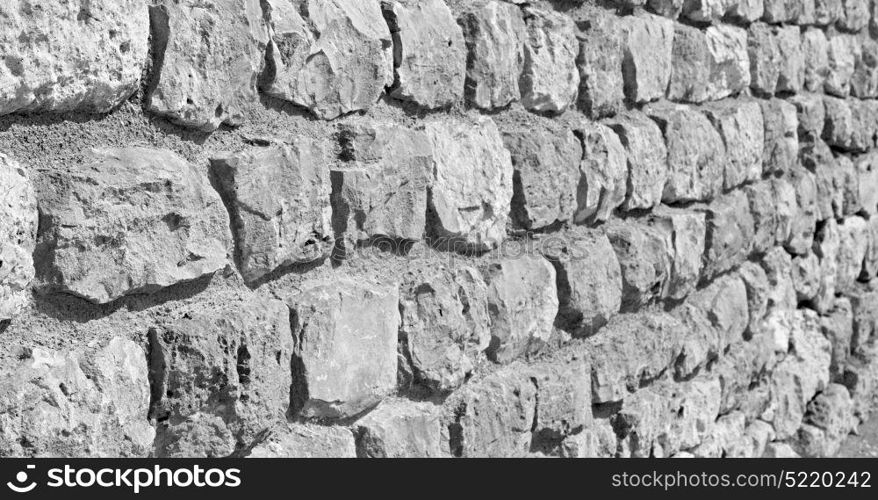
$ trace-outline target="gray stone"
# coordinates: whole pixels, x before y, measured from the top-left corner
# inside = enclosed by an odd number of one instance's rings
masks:
[[[438,408],[429,403],[419,403],[402,400],[392,401],[387,400],[354,424],[357,435],[357,455],[366,458],[439,458],[443,455],[440,443],[441,438],[440,421]]]
[[[732,189],[748,181],[755,181],[761,178],[763,169],[762,160],[765,138],[765,130],[762,111],[758,103],[752,100],[724,100],[714,103],[710,103],[701,109],[722,137],[725,151],[734,153],[726,155],[725,169],[723,177],[723,190]]]
[[[878,140],[878,102],[872,99],[866,100],[851,99],[849,99],[853,125],[853,132],[851,138],[851,149],[855,152],[861,152],[869,150],[875,147]]]
[[[858,190],[858,198],[860,206],[860,212],[865,215],[874,216],[878,211],[878,192],[875,188],[878,184],[878,154],[871,152],[870,153],[857,157],[855,165],[857,178]],[[865,124],[859,124],[856,129],[861,131],[865,128]],[[875,121],[872,125],[878,125],[878,117],[875,117]]]
[[[286,424],[272,428],[268,436],[250,450],[248,458],[353,458],[357,457],[354,436],[349,429],[342,427],[333,427],[308,424]]]
[[[489,265],[484,273],[488,288],[488,302],[491,313],[491,344],[487,352],[491,359],[500,363],[508,363],[521,356],[540,349],[551,337],[554,320],[559,310],[555,268],[541,256],[524,255],[519,257],[509,257]]]
[[[466,73],[467,49],[461,27],[457,24],[449,7],[441,0],[384,0],[381,7],[393,35],[395,80],[390,96],[394,98],[415,103],[426,108],[433,109],[447,106],[459,101],[463,97]]]
[[[377,0],[350,2],[338,0],[306,0],[300,5],[288,0],[268,0],[263,2],[270,31],[266,77],[261,89],[267,94],[307,108],[318,118],[331,119],[350,112],[369,109],[393,82],[391,34],[384,20]],[[300,13],[300,6],[307,15],[304,19]]]
[[[726,159],[725,145],[720,135],[707,118],[692,107],[664,101],[644,107],[644,112],[658,124],[663,133],[668,154],[667,158],[668,172],[661,200],[666,203],[698,201],[709,201],[721,192],[723,188]]]
[[[150,8],[154,58],[161,65],[153,70],[153,78],[146,97],[146,110],[168,118],[181,125],[206,131],[213,131],[222,124],[239,125],[243,123],[248,106],[258,102],[257,77],[262,69],[269,37],[259,0],[214,0],[205,6],[202,1],[190,0],[179,1],[162,0]]]
[[[732,0],[690,0],[682,2],[682,9],[684,17],[692,21],[708,23],[718,22],[725,15],[727,10],[731,7]]]
[[[775,230],[776,244],[785,245],[794,237],[793,233],[796,223],[795,218],[798,212],[798,206],[797,195],[795,187],[787,178],[774,178],[769,180],[771,185],[775,203]]]
[[[5,457],[63,457],[72,458],[84,456],[144,458],[151,454],[155,430],[146,419],[150,398],[150,388],[146,358],[140,346],[130,340],[115,337],[86,353],[79,350],[57,351],[39,347],[23,350],[18,361],[6,363],[0,371],[0,451]]]
[[[756,22],[750,25],[748,32],[748,51],[751,75],[750,87],[756,93],[770,96],[775,93],[782,63],[777,39],[772,27],[760,22]]]
[[[777,206],[772,183],[768,181],[762,181],[745,186],[742,191],[748,196],[749,208],[754,222],[753,251],[757,253],[764,253],[776,244],[776,233],[778,225],[777,216]]]
[[[580,77],[576,62],[579,51],[579,44],[575,35],[575,26],[570,18],[560,13],[528,7],[524,10],[527,27],[527,36],[524,48],[525,62],[520,82],[523,106],[531,111],[559,113],[564,111],[575,103],[580,84]]]
[[[605,122],[619,137],[627,152],[628,174],[628,189],[626,201],[621,208],[627,210],[656,207],[660,202],[668,174],[667,150],[661,130],[648,116],[638,111],[627,111]]]
[[[819,258],[813,253],[810,252],[804,255],[793,257],[791,275],[796,293],[798,302],[804,302],[812,300],[819,293],[820,277],[820,265]]]
[[[515,123],[500,125],[505,148],[510,152],[514,170],[512,208],[511,213],[514,223],[521,229],[538,230],[573,219],[578,206],[577,198],[580,181],[580,165],[583,154],[581,142],[571,131],[548,120],[535,121],[530,116]]]
[[[700,208],[706,215],[706,236],[703,278],[709,279],[729,270],[744,262],[751,252],[755,230],[755,224],[749,208],[750,204],[746,194],[740,191],[733,191],[716,199],[708,206]]]
[[[290,143],[275,142],[265,146],[254,146],[239,153],[216,157],[211,160],[213,174],[230,209],[236,244],[238,264],[244,278],[249,281],[255,281],[283,267],[317,261],[327,256],[333,243],[329,197],[331,190],[329,175],[321,148],[309,140],[298,139]]]
[[[440,268],[426,263],[406,274],[401,287],[399,308],[401,316],[400,336],[403,341],[403,349],[414,370],[415,381],[435,391],[444,392],[451,391],[462,385],[473,370],[480,354],[488,347],[491,339],[487,294],[487,286],[478,272],[468,267]]]
[[[764,0],[730,0],[728,3],[727,15],[734,19],[747,22],[755,21],[761,18],[764,12]]]
[[[826,120],[826,111],[824,102],[825,96],[819,94],[805,93],[800,93],[789,97],[788,96],[787,101],[794,105],[797,111],[798,133],[801,149],[805,149],[809,147],[813,148],[812,142],[820,140],[822,136]],[[808,154],[815,161],[818,156],[817,152]],[[805,166],[813,170],[816,165],[805,164]],[[800,153],[800,157],[805,156],[805,153]]]
[[[565,363],[543,362],[530,366],[528,371],[537,389],[537,404],[535,417],[534,438],[543,442],[554,443],[562,440],[566,437],[580,432],[592,424],[591,379],[591,371],[587,362],[578,359]]]
[[[681,350],[682,340],[686,334],[683,325],[674,317],[666,313],[647,312],[616,316],[600,334],[586,340],[586,345],[591,356],[592,370],[592,402],[597,404],[623,400],[629,393],[637,390],[642,383],[656,378],[673,365]]]
[[[682,11],[684,6],[684,0],[646,0],[647,7],[652,13],[672,19],[676,19]]]
[[[355,240],[386,237],[396,240],[418,241],[422,239],[425,231],[429,181],[432,174],[433,160],[432,146],[428,137],[423,131],[382,122],[345,126],[341,132],[342,156],[348,161],[331,172],[334,188],[335,224]]]
[[[800,15],[802,3],[798,0],[764,0],[764,9],[763,20],[772,23],[778,23],[794,21]]]
[[[763,154],[763,168],[765,173],[780,173],[788,171],[797,161],[799,145],[798,136],[798,121],[795,105],[780,99],[773,98],[766,100],[760,100],[759,103],[762,109],[763,115],[765,146]]]
[[[574,131],[581,141],[583,153],[583,158],[580,167],[581,178],[577,196],[578,206],[574,219],[575,223],[588,223],[608,220],[614,210],[625,202],[628,182],[628,168],[626,151],[617,134],[607,126],[599,123],[584,122]]]
[[[454,410],[454,419],[451,425],[456,431],[451,438],[451,454],[458,457],[523,457],[530,451],[531,433],[536,411],[536,386],[522,366],[511,365],[482,379],[466,385],[463,389],[454,395],[446,405]]]
[[[804,82],[805,60],[801,47],[800,29],[796,26],[787,26],[776,29],[775,33],[780,61],[780,68],[776,90],[779,92],[797,92],[801,90]]]
[[[667,95],[670,100],[700,103],[709,100],[718,100],[740,92],[750,86],[750,71],[747,47],[747,32],[742,28],[726,25],[710,26],[703,32],[697,28],[676,24],[673,42],[672,71]]]
[[[847,34],[836,34],[828,37],[828,55],[829,69],[824,84],[824,91],[828,94],[844,98],[850,93],[850,82],[855,70],[855,66],[860,46],[855,37]]]
[[[839,19],[843,16],[843,9],[842,0],[815,0],[815,24],[823,26],[834,24]]]
[[[622,65],[624,78],[624,88],[627,99],[636,103],[648,102],[665,96],[671,76],[673,55],[674,22],[668,19],[650,14],[638,14],[638,15],[622,17],[620,21],[622,27],[624,48]]]
[[[343,418],[353,416],[376,405],[396,388],[397,360],[397,339],[400,322],[398,292],[396,287],[383,286],[345,279],[325,283],[315,282],[306,284],[301,291],[285,298],[291,312],[293,337],[296,341],[293,360],[294,385],[292,391],[292,410],[307,418]]]
[[[851,95],[863,99],[878,97],[878,42],[870,39],[862,40],[861,50],[857,52],[856,56],[854,71],[851,77]]]
[[[827,144],[843,150],[849,151],[853,150],[852,136],[854,127],[853,116],[851,109],[846,100],[829,96],[824,96],[825,117],[826,115],[823,137]]]
[[[830,367],[830,380],[837,382],[843,381],[843,371],[850,353],[853,334],[853,313],[850,299],[841,297],[836,300],[833,308],[820,318],[822,334],[830,341],[832,352]]]
[[[0,260],[2,267],[0,274],[0,321],[8,320],[16,316],[28,300],[28,289],[35,275],[33,253],[35,248],[38,225],[37,199],[33,187],[25,170],[13,159],[0,153]]]
[[[805,255],[812,246],[817,219],[817,207],[816,203],[817,191],[815,176],[810,172],[801,166],[797,166],[788,172],[788,179],[796,194],[796,201],[795,214],[790,220],[790,236],[784,243],[785,248],[794,255]]]
[[[500,133],[492,119],[485,117],[479,117],[470,120],[454,119],[432,120],[426,123],[426,130],[433,148],[434,164],[434,177],[431,183],[431,202],[427,208],[435,213],[436,219],[433,230],[439,237],[461,240],[464,244],[484,248],[492,248],[504,239],[513,191],[513,168],[509,152],[504,147]]]
[[[97,303],[107,303],[126,295],[153,292],[169,286],[207,276],[227,266],[227,249],[230,244],[228,216],[220,198],[203,175],[193,166],[169,151],[146,148],[93,149],[85,162],[73,165],[52,180],[55,185],[63,187],[53,193],[41,193],[39,202],[45,228],[45,251],[50,253],[37,271],[47,289],[63,291]]]
[[[838,270],[838,257],[841,243],[839,230],[835,218],[829,218],[816,233],[814,248],[815,253],[820,259],[820,284],[818,293],[814,300],[815,309],[825,315],[836,303],[835,295]]]
[[[836,280],[836,288],[839,293],[851,292],[861,272],[868,248],[869,240],[869,226],[863,218],[858,216],[851,216],[839,223],[838,228],[840,239]]]
[[[702,260],[706,242],[706,218],[704,213],[693,210],[660,206],[654,210],[650,216],[650,223],[659,228],[662,233],[671,234],[673,259],[669,277],[667,293],[669,298],[676,300],[683,299],[694,290],[700,279],[703,264]]]
[[[16,112],[61,112],[77,110],[102,113],[110,111],[136,92],[147,61],[149,30],[147,4],[138,0],[100,0],[84,3],[34,3],[27,0],[11,0],[0,6],[0,18],[4,19],[0,43],[5,63],[0,73],[0,115]]]
[[[874,279],[878,276],[878,216],[873,215],[867,219],[868,231],[868,247],[860,279],[870,281]]]
[[[829,43],[823,31],[814,27],[806,29],[801,35],[802,47],[802,51],[804,58],[804,78],[803,83],[805,89],[811,92],[822,92],[825,79],[829,71],[829,61],[828,57]]]
[[[747,299],[749,323],[747,327],[747,333],[751,338],[759,332],[759,327],[768,310],[768,301],[769,287],[768,278],[761,266],[753,262],[746,262],[739,269],[737,274],[741,279],[745,287]]]
[[[602,232],[580,228],[574,228],[558,247],[545,249],[544,254],[554,267],[556,272],[559,304],[559,313],[555,324],[579,336],[588,336],[594,334],[620,311],[622,296],[622,271],[612,246],[606,235]]]
[[[617,438],[608,418],[595,421],[591,427],[584,429],[579,433],[565,438],[560,447],[560,455],[564,458],[612,458],[615,456],[617,447]]]
[[[870,0],[842,0],[842,15],[838,18],[837,25],[838,28],[845,31],[856,32],[860,31],[868,25],[870,18],[869,6]]]
[[[580,73],[579,108],[592,118],[599,118],[613,115],[624,109],[624,82],[622,68],[624,39],[618,17],[601,9],[595,8],[588,27],[582,28],[578,36],[580,40],[580,48],[577,63]]]
[[[673,260],[673,245],[672,236],[668,227],[654,227],[647,224],[631,220],[627,221],[610,220],[605,227],[607,235],[616,253],[622,271],[622,312],[636,311],[653,301],[665,297],[671,273]]]
[[[524,44],[527,34],[521,11],[516,6],[496,1],[490,1],[464,13],[459,21],[462,27],[468,51],[467,69],[465,91],[467,102],[482,109],[492,109],[504,107],[521,98],[519,78],[524,66]]]

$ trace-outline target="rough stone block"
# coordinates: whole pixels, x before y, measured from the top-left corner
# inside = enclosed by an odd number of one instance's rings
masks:
[[[458,21],[462,27],[468,52],[465,94],[468,103],[483,109],[501,108],[521,99],[519,80],[524,64],[524,44],[527,34],[527,29],[520,9],[516,6],[496,1],[491,1],[465,12]]]
[[[152,385],[152,404],[149,417],[158,421],[156,448],[158,456],[186,457],[191,456],[214,457],[226,456],[240,447],[249,445],[262,432],[288,413],[291,381],[290,364],[293,348],[293,338],[290,331],[289,313],[283,302],[248,296],[226,301],[221,305],[194,304],[179,318],[149,329],[150,352],[149,356]]]
[[[700,103],[705,101],[722,99],[749,87],[751,78],[747,48],[747,33],[744,29],[728,25],[712,26],[703,31],[693,27],[676,24],[673,42],[672,69],[667,95],[670,100]]]
[[[357,456],[365,458],[442,458],[440,419],[437,407],[429,403],[417,403],[404,400],[396,401],[387,400],[354,424],[357,435]]]
[[[580,73],[579,108],[593,119],[614,115],[624,108],[624,82],[622,68],[624,40],[621,28],[617,17],[601,9],[596,8],[588,27],[582,29],[579,35],[580,47],[577,63]]]
[[[491,313],[491,343],[486,354],[495,362],[508,363],[521,356],[539,349],[548,341],[552,333],[553,324],[559,308],[555,269],[547,260],[540,256],[527,255],[515,258],[507,258],[489,265],[484,273],[488,288],[488,302]]]
[[[412,366],[416,382],[438,392],[451,391],[462,385],[473,370],[480,354],[488,347],[491,339],[489,314],[487,298],[487,286],[479,273],[474,269],[467,267],[442,268],[426,263],[406,274],[401,287],[399,308],[401,316],[400,336],[405,354]]]
[[[622,311],[635,311],[657,299],[665,297],[669,279],[671,274],[673,258],[673,241],[668,227],[654,227],[640,222],[611,220],[605,227],[607,235],[616,253],[622,271]]]
[[[433,109],[447,106],[459,101],[463,97],[466,73],[467,49],[461,28],[457,23],[449,7],[441,0],[384,0],[382,4],[382,9],[393,36],[395,79],[390,96],[397,99],[413,102],[425,108]]]
[[[775,29],[775,33],[780,61],[778,80],[776,92],[797,92],[801,90],[804,82],[805,60],[801,47],[800,30],[798,26],[787,26]]]
[[[727,190],[735,188],[745,182],[760,180],[763,170],[763,154],[765,139],[765,130],[762,111],[758,103],[751,100],[725,100],[705,105],[701,110],[717,130],[722,138],[727,153],[723,178],[723,189]]]
[[[824,91],[831,95],[844,98],[850,93],[850,82],[855,70],[856,61],[860,46],[857,40],[854,36],[846,34],[836,34],[828,37],[828,53],[829,70],[824,82]]]
[[[706,215],[706,236],[703,278],[708,279],[730,270],[745,261],[751,252],[755,230],[754,220],[749,208],[750,204],[746,194],[740,191],[734,191],[716,199],[708,206],[700,208]]]
[[[605,122],[619,137],[627,152],[628,174],[628,190],[626,200],[622,208],[628,210],[643,208],[651,208],[660,204],[668,173],[668,153],[661,130],[646,114],[638,111],[627,111]]]
[[[624,78],[624,89],[627,99],[636,103],[648,102],[665,96],[671,76],[673,55],[674,22],[668,19],[649,14],[621,17],[620,22],[622,27],[624,48],[622,65]]]
[[[350,430],[344,427],[324,426],[309,424],[287,424],[277,426],[258,444],[251,449],[248,458],[357,458],[354,436]]]
[[[661,200],[666,203],[700,201],[709,201],[721,192],[724,181],[725,165],[727,161],[725,147],[722,138],[707,118],[692,107],[665,101],[646,106],[643,111],[658,124],[663,133],[668,154],[667,158],[668,172]]]
[[[55,177],[52,184],[63,187],[52,194],[40,193],[40,206],[45,229],[43,234],[46,256],[38,272],[46,288],[65,292],[98,303],[107,303],[126,295],[148,293],[176,284],[209,275],[227,266],[227,249],[230,245],[228,216],[220,198],[208,181],[195,167],[169,151],[147,148],[93,149],[83,163],[71,165],[68,171]]]
[[[216,130],[221,124],[242,125],[248,106],[258,102],[257,79],[263,67],[269,37],[259,0],[212,0],[206,9],[203,2],[194,0],[175,1],[163,0],[150,7],[150,19],[154,58],[161,63],[153,71],[153,80],[149,86],[146,99],[146,110],[168,118],[181,125],[206,131]]]
[[[864,218],[857,216],[850,216],[838,224],[840,243],[838,257],[838,263],[836,279],[836,288],[838,292],[843,293],[852,291],[861,272],[868,248],[869,240],[869,226]]]
[[[662,206],[655,209],[650,216],[650,223],[659,228],[662,233],[671,234],[672,244],[670,249],[673,255],[672,265],[668,282],[668,297],[677,300],[681,299],[694,290],[699,281],[702,269],[706,235],[706,214],[693,210]]]
[[[878,97],[878,42],[870,39],[862,40],[861,50],[856,53],[856,58],[854,67],[854,71],[851,77],[851,95],[863,99]]]
[[[823,31],[812,27],[805,30],[802,34],[802,51],[804,59],[804,78],[803,83],[805,89],[811,92],[822,92],[824,87],[824,82],[829,70],[829,61],[828,57],[829,43]]]
[[[750,87],[755,93],[769,96],[775,94],[782,64],[778,42],[772,27],[764,23],[755,22],[748,28],[748,51],[751,75]]]
[[[773,98],[759,101],[763,113],[764,133],[765,145],[763,155],[763,169],[766,174],[777,173],[782,173],[789,170],[796,162],[799,148],[798,133],[798,121],[795,105],[780,99]]]
[[[524,48],[525,62],[520,82],[523,106],[529,110],[538,112],[559,113],[564,111],[575,103],[580,84],[580,76],[576,62],[579,51],[579,44],[575,35],[575,26],[570,18],[563,14],[531,7],[526,7],[525,12],[525,21],[527,25],[527,36]]]
[[[625,202],[628,184],[628,172],[627,153],[618,136],[611,128],[599,123],[583,122],[574,131],[581,141],[583,156],[580,166],[580,182],[577,195],[578,207],[574,219],[575,223],[587,223],[607,221],[614,210]]]
[[[291,313],[292,334],[295,341],[293,364],[292,410],[307,418],[340,418],[351,417],[376,405],[396,389],[397,361],[397,339],[400,322],[398,291],[396,287],[383,286],[345,279],[325,283],[315,282],[306,284],[301,291],[285,298]]]
[[[0,321],[12,319],[22,308],[28,299],[28,289],[35,275],[33,253],[35,248],[38,225],[37,199],[33,187],[25,170],[13,159],[0,153],[0,260],[2,267],[0,274]]]
[[[427,122],[425,126],[433,148],[434,166],[430,190],[431,196],[428,208],[436,217],[432,230],[435,236],[458,241],[480,248],[492,248],[504,239],[513,191],[513,169],[510,154],[504,147],[501,135],[495,123],[488,117],[481,117],[470,120],[454,119],[438,119]]]
[[[0,115],[16,112],[63,112],[77,110],[106,113],[116,107],[138,90],[142,73],[147,63],[149,28],[148,6],[140,0],[100,0],[84,3],[49,2],[36,4],[28,0],[9,0],[0,7],[0,18],[4,19],[0,43],[5,63],[0,74]]]
[[[514,223],[521,229],[538,230],[572,219],[578,207],[577,198],[580,181],[580,166],[583,156],[582,145],[573,132],[548,120],[535,121],[530,115],[515,118],[501,124],[501,131],[506,149],[510,152],[514,170],[512,208],[511,213]]]

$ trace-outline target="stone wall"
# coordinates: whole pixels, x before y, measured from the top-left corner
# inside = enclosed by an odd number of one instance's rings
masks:
[[[602,1],[372,0],[93,0],[84,4],[43,0],[5,0],[0,7],[0,425],[0,456],[55,456],[677,457],[823,456],[835,454],[841,440],[867,418],[878,381],[878,46],[878,2],[866,0],[609,0]]]

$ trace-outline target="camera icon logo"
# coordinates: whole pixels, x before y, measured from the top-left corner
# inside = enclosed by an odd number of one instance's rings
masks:
[[[17,493],[26,493],[32,491],[37,485],[37,483],[32,481],[28,484],[25,484],[29,479],[27,471],[19,471],[15,477],[15,482],[7,482],[7,487]],[[31,470],[36,469],[35,465],[27,465],[25,469]]]

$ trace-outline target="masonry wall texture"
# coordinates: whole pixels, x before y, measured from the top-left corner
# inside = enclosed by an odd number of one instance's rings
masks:
[[[874,0],[606,0],[262,0],[7,0],[0,4],[0,456],[507,457],[742,457],[833,456],[845,437],[867,419],[878,392],[878,3]]]

